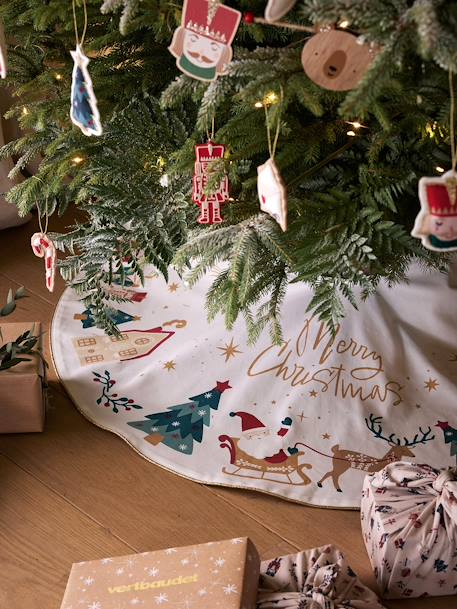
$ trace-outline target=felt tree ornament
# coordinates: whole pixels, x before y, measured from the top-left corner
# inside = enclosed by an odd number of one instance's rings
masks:
[[[71,109],[70,114],[72,122],[87,136],[97,135],[98,136],[102,134],[102,128],[95,95],[93,91],[93,87],[91,78],[87,68],[89,60],[84,54],[79,44],[78,44],[75,51],[71,51],[74,64],[72,76],[71,97]]]
[[[457,174],[453,169],[438,177],[424,177],[419,180],[419,197],[421,205],[421,210],[416,219],[411,235],[422,240],[423,246],[432,251],[457,251]]]
[[[239,11],[223,5],[216,0],[185,0],[182,11],[182,19],[181,24],[175,31],[169,50],[176,59],[177,68],[192,78],[204,81],[213,81],[220,75],[225,73],[233,54],[231,45],[237,31],[241,16]]]
[[[5,38],[4,33],[3,25],[0,21],[0,78],[5,79],[7,74],[7,51]]]
[[[166,411],[156,413],[146,416],[146,420],[128,422],[129,425],[147,434],[146,440],[154,445],[161,443],[176,451],[187,455],[192,454],[195,442],[202,443],[204,426],[209,427],[211,420],[211,410],[218,411],[221,396],[224,391],[231,388],[228,381],[222,382],[218,381],[213,389],[189,398],[192,401],[169,407]]]
[[[222,178],[217,189],[209,193],[206,191],[211,175],[214,170],[214,164],[221,161],[224,157],[225,149],[223,145],[213,143],[211,140],[206,144],[200,144],[195,147],[196,157],[193,181],[193,190],[192,199],[200,208],[200,215],[197,221],[201,224],[210,224],[221,223],[223,219],[220,212],[220,206],[229,199],[229,183],[226,175]]]
[[[374,49],[366,44],[360,44],[360,38],[348,32],[329,28],[321,31],[310,38],[305,44],[302,51],[301,59],[304,70],[307,76],[318,85],[323,88],[336,91],[345,91],[355,88],[368,69],[375,55]]]

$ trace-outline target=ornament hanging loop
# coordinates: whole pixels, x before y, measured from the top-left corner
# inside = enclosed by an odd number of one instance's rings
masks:
[[[74,28],[76,41],[76,45],[82,49],[87,31],[88,23],[87,9],[86,0],[83,0],[82,2],[84,14],[84,25],[82,34],[80,39],[79,36],[78,26],[76,12],[76,0],[72,0],[72,5]]]
[[[282,85],[280,85],[280,96],[275,135],[272,142],[271,135],[271,131],[270,118],[268,106],[268,103],[264,102],[264,106],[266,122],[267,136],[269,154],[271,159],[274,159],[275,154],[280,131],[281,121],[281,115],[282,107],[284,99],[284,91]]]
[[[450,102],[450,139],[451,153],[452,171],[455,172],[457,164],[456,144],[455,137],[455,96],[453,80],[453,73],[451,68],[449,68],[449,80]]]

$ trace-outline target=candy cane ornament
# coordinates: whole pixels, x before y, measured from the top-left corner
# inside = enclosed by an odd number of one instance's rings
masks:
[[[45,262],[46,284],[47,289],[51,292],[53,292],[57,259],[55,246],[50,238],[44,232],[37,232],[31,238],[31,244],[34,254],[38,257],[44,258]]]

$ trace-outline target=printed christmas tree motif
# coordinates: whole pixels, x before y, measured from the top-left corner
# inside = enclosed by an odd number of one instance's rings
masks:
[[[455,456],[457,464],[457,429],[453,428],[447,421],[443,422],[444,421],[437,421],[439,422],[435,425],[443,430],[445,444],[449,443],[451,444],[450,449],[450,453],[451,457]]]
[[[213,389],[189,398],[192,401],[168,407],[167,411],[156,413],[146,416],[146,420],[131,422],[127,424],[148,434],[146,440],[154,445],[162,443],[176,451],[189,455],[193,452],[194,441],[202,443],[204,426],[209,427],[211,420],[211,410],[218,410],[221,396],[224,391],[231,388],[228,381],[222,382],[218,381]]]
[[[89,59],[83,54],[79,44],[74,51],[70,51],[74,61],[74,65],[72,77],[71,98],[71,109],[70,114],[72,122],[79,127],[85,136],[97,135],[101,135],[102,131],[96,98],[93,91],[92,81],[87,68]]]
[[[137,321],[141,319],[141,316],[131,315],[122,311],[118,309],[111,308],[106,311],[110,319],[117,325],[128,322],[133,321]],[[95,321],[91,309],[85,309],[82,314],[74,314],[74,319],[82,322],[83,329],[91,328],[91,327],[95,326]]]
[[[116,381],[112,379],[109,371],[105,370],[103,375],[93,371],[94,378],[93,381],[101,384],[102,388],[102,392],[96,401],[97,404],[112,408],[113,413],[117,414],[119,412],[119,408],[124,408],[125,411],[129,411],[132,409],[142,409],[141,405],[136,405],[135,400],[124,397],[119,397],[117,393],[111,393],[111,389],[115,385]]]

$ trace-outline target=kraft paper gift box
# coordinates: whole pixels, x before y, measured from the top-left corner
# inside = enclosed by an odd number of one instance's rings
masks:
[[[426,465],[403,462],[388,464],[384,469],[365,478],[361,504],[362,532],[371,563],[383,597],[390,598],[449,595],[457,592],[457,469],[439,470]]]
[[[0,433],[12,433],[39,432],[43,431],[45,415],[45,398],[43,388],[45,384],[45,370],[42,359],[36,354],[20,356],[31,360],[22,362],[6,370],[0,371]],[[39,322],[29,322],[25,323],[0,323],[1,335],[0,344],[11,342],[34,326],[34,334],[39,337],[41,333],[41,326]]]
[[[86,562],[76,563],[72,567],[61,609],[81,607],[92,609],[131,609],[135,607],[151,608],[161,605],[177,609],[255,609],[260,563],[256,549],[248,537],[177,548]]]

